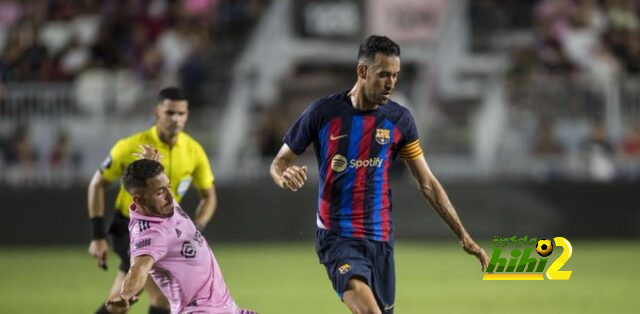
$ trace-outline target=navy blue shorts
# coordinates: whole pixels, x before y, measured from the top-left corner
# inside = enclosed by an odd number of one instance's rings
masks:
[[[348,281],[354,276],[363,279],[371,289],[381,310],[385,313],[392,313],[395,300],[395,274],[392,242],[382,242],[363,239],[342,237],[330,231],[317,228],[315,247],[320,261],[325,267],[334,289],[342,300]]]

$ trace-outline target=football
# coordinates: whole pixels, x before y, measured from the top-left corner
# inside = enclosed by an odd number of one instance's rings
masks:
[[[536,247],[536,251],[540,256],[545,257],[549,256],[552,253],[553,249],[553,245],[550,239],[540,239],[537,243]]]

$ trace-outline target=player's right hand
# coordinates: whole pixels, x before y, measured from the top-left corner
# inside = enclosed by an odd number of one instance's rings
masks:
[[[92,240],[88,250],[89,254],[93,256],[98,261],[98,266],[107,271],[107,262],[109,247],[108,243],[106,239],[98,239],[96,240]]]
[[[129,298],[126,298],[122,296],[116,296],[106,301],[105,305],[107,309],[110,313],[125,313],[129,310],[130,306],[137,302],[140,298],[137,296],[133,296]]]
[[[464,250],[469,254],[476,256],[481,264],[481,268],[482,272],[485,272],[489,264],[489,260],[487,255],[483,248],[476,243],[471,237],[467,236],[460,240]]]
[[[162,162],[161,161],[163,157],[161,153],[155,148],[151,145],[147,144],[148,145],[139,145],[140,149],[141,147],[141,152],[131,154],[135,157],[139,159],[147,159],[154,160],[160,162]]]
[[[280,185],[282,188],[289,189],[295,192],[303,186],[307,179],[306,170],[307,172],[307,166],[301,166],[292,165],[287,168],[282,174],[280,178]]]

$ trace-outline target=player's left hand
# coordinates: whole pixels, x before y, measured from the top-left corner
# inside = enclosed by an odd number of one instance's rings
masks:
[[[478,245],[470,236],[465,236],[461,241],[464,250],[468,253],[477,257],[481,264],[482,272],[485,272],[488,266],[489,260],[486,253],[483,248]]]
[[[148,145],[140,145],[139,147],[141,148],[141,152],[131,154],[135,157],[139,159],[147,159],[154,160],[159,162],[161,161],[163,157],[161,153],[155,148],[151,145],[147,144]]]

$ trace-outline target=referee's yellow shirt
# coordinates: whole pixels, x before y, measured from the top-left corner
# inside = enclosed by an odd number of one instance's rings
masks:
[[[104,179],[110,182],[117,180],[123,173],[126,166],[137,159],[132,153],[141,152],[140,145],[151,145],[162,154],[162,164],[171,184],[171,190],[178,203],[189,187],[192,182],[196,189],[207,189],[213,186],[214,179],[206,153],[200,144],[186,133],[180,131],[176,144],[172,147],[161,141],[155,126],[149,129],[118,141],[113,147],[100,168],[101,173]],[[115,209],[126,217],[129,217],[129,206],[133,201],[132,197],[121,184],[115,203]]]

